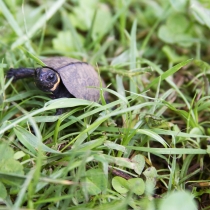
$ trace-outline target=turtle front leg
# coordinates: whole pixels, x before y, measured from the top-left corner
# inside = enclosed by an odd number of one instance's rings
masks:
[[[71,93],[70,94],[68,90],[67,90],[62,82],[62,80],[59,85],[52,93],[52,99],[63,98],[75,98]],[[67,109],[65,108],[59,108],[57,109],[56,110],[55,116],[56,115],[60,115],[64,113]]]
[[[35,75],[35,71],[34,69],[26,68],[15,68],[17,69],[10,68],[9,71],[8,71],[6,76],[8,79],[13,78],[13,82],[14,81],[25,78],[32,77]]]
[[[65,109],[63,108],[58,108],[60,109],[56,109],[56,111],[55,115],[60,115],[64,113],[65,111]]]

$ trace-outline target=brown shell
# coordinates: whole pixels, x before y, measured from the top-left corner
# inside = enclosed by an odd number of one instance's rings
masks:
[[[98,74],[92,66],[84,62],[75,59],[64,57],[50,57],[52,58],[47,58],[42,60],[46,65],[47,66],[53,68],[60,76],[63,83],[67,89],[71,94],[77,98],[98,102],[100,98],[100,91],[98,88],[100,88],[100,81],[102,82],[102,86],[105,87],[104,83],[100,78]],[[107,93],[104,94],[105,98],[106,100],[107,98]]]

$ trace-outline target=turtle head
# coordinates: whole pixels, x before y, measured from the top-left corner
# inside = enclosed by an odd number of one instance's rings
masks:
[[[35,71],[35,82],[38,88],[39,88],[44,91],[48,92],[52,92],[56,90],[58,87],[60,83],[60,77],[58,73],[57,73],[52,69],[48,67],[43,67],[41,68],[37,68]]]

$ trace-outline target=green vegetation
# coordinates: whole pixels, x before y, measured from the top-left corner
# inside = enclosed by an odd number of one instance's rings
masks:
[[[210,136],[210,88],[209,84],[210,70],[210,46],[209,42],[210,26],[210,3],[206,0],[178,0],[174,1],[156,0],[58,0],[22,1],[0,0],[0,61],[0,209],[72,209],[76,210],[101,209],[169,210],[176,209],[183,210],[210,209],[209,194],[209,177],[210,169],[209,158],[210,148],[209,144]],[[51,100],[49,95],[37,89],[31,79],[26,79],[13,83],[5,78],[7,70],[12,67],[33,67],[41,65],[39,58],[57,56],[73,57],[91,64],[99,71],[107,86],[103,91],[109,91],[109,103],[100,104],[73,98]],[[66,107],[68,111],[60,116],[55,116],[55,108]]]

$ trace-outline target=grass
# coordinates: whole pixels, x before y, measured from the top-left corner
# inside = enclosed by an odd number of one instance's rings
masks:
[[[210,5],[207,1],[134,1],[102,1],[98,0],[72,1],[0,1],[1,45],[0,58],[0,170],[0,209],[134,209],[139,210],[198,209],[209,210],[209,149],[210,131],[209,60],[209,43],[208,38],[210,23],[209,11]],[[90,63],[97,69],[108,86],[103,91],[109,92],[109,103],[103,100],[101,104],[74,98],[50,99],[49,95],[37,89],[31,79],[14,82],[6,79],[6,73],[9,68],[22,66],[34,67],[42,65],[39,59],[58,55],[72,57]],[[67,108],[66,112],[60,116],[54,115],[57,108]]]

